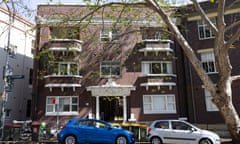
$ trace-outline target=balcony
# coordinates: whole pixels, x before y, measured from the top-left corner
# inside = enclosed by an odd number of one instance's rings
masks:
[[[51,92],[52,90],[52,88],[61,88],[61,91],[64,91],[64,88],[73,88],[73,91],[75,91],[75,89],[81,87],[81,82],[82,76],[76,75],[46,75],[48,76],[44,76],[45,82],[45,86],[47,89],[48,87]]]
[[[174,43],[170,40],[166,40],[156,39],[146,39],[141,42],[144,42],[145,47],[140,49],[139,48],[139,52],[143,52],[145,57],[146,55],[147,57],[147,53],[150,52],[155,52],[156,56],[158,56],[158,53],[161,52],[166,52],[168,56],[170,52],[173,52],[173,49],[171,49],[171,43]]]
[[[61,52],[68,51],[72,51],[81,52],[82,50],[82,44],[83,42],[79,40],[75,39],[52,39],[49,41],[49,45],[48,46],[50,50],[55,51],[63,51]]]
[[[172,91],[172,87],[175,86],[176,86],[176,77],[175,75],[171,75],[165,76],[161,75],[163,76],[157,76],[159,77],[153,76],[145,77],[144,81],[146,82],[139,84],[142,86],[146,87],[146,91],[147,89],[148,91],[149,87],[157,87],[158,91],[159,89],[160,91],[161,87],[168,87],[170,91],[171,89]]]

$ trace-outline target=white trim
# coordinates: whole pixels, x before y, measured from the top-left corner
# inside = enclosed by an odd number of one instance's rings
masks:
[[[157,86],[160,91],[161,86],[168,86],[170,90],[171,90],[173,86],[176,86],[176,83],[172,82],[148,82],[146,83],[141,83],[140,86],[145,86],[146,87],[146,91],[147,90],[150,88],[148,87]]]
[[[55,116],[59,115],[62,116],[66,116],[77,115],[80,113],[76,112],[46,112],[45,115],[48,116]]]
[[[83,50],[81,48],[73,47],[68,48],[64,47],[52,47],[48,49],[51,49],[49,50],[56,51],[65,51],[72,50],[80,52]]]
[[[73,115],[78,115],[79,113],[78,114],[79,108],[79,96],[46,96],[45,109],[46,107],[45,114],[47,116],[55,116],[59,115],[63,116],[64,115],[68,116]],[[67,112],[68,111],[60,112],[62,111],[57,111],[56,108],[57,107],[59,108],[59,98],[69,98],[71,101],[73,98],[77,98],[78,102],[77,100],[77,103],[72,103],[72,100],[71,103],[69,103],[70,106],[74,106],[73,105],[77,106],[77,111],[72,111],[72,109],[70,108],[71,111]],[[52,98],[56,98],[56,102],[57,100],[58,102],[54,103],[56,104],[48,103],[47,104],[47,100]],[[51,106],[53,108],[52,110],[54,111],[50,112],[47,112],[47,106]]]
[[[146,114],[173,114],[177,113],[176,108],[176,96],[173,94],[160,94],[158,95],[143,95],[143,113]],[[168,96],[174,97],[174,101],[173,101],[175,105],[175,110],[166,110],[168,109],[164,110],[158,110],[158,111],[156,110],[146,111],[144,107],[144,105],[148,104],[146,103],[144,103],[144,97],[151,97],[151,99],[154,97],[166,97],[164,98],[170,97]],[[167,106],[168,106],[168,102],[169,101],[164,101],[167,102],[167,103],[164,104]],[[152,100],[150,103],[152,107]]]
[[[172,52],[174,51],[170,48],[155,48],[151,47],[147,47],[145,48],[139,49],[139,52],[143,52],[148,51],[146,52],[151,51],[168,51]]]
[[[54,87],[81,87],[81,85],[79,84],[75,84],[61,83],[48,83],[50,84],[46,84],[45,87],[51,87],[49,88]]]
[[[45,78],[49,78],[54,77],[58,78],[59,77],[69,77],[82,78],[82,76],[76,75],[60,75],[54,74],[52,75],[47,75],[43,77]]]
[[[149,82],[145,83],[142,83],[141,86],[176,86],[176,83],[172,82]]]
[[[62,42],[60,41],[67,42],[71,42],[71,41],[80,43],[81,45],[83,42],[83,41],[76,39],[59,39],[56,38],[48,40],[51,42]]]
[[[143,77],[148,76],[146,77],[151,76],[157,76],[155,77],[159,76],[162,76],[167,77],[165,76],[178,77],[174,74],[146,74],[142,75]]]
[[[144,42],[155,42],[168,43],[173,43],[173,41],[168,39],[145,39],[141,41]]]

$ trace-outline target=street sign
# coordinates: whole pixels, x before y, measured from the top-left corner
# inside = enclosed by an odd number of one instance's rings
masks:
[[[14,79],[23,79],[24,77],[24,75],[12,75],[11,78]]]

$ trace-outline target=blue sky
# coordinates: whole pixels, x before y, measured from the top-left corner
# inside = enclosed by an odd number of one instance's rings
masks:
[[[27,7],[31,9],[32,10],[33,10],[32,12],[23,14],[23,17],[27,17],[25,18],[32,20],[30,21],[34,21],[35,15],[36,15],[37,5],[40,4],[46,3],[44,4],[51,3],[76,3],[81,4],[82,2],[82,0],[23,0],[23,1]],[[169,0],[171,1],[178,2],[189,1],[191,0]],[[202,1],[204,0],[200,0],[198,1]]]
[[[23,0],[27,2],[25,3],[30,7],[34,9],[38,8],[37,7],[37,4],[48,3],[52,2],[53,3],[80,3],[83,1],[79,0]]]
[[[55,3],[80,3],[78,4],[82,3],[82,0],[25,0],[23,1],[26,6],[33,11],[29,12],[26,12],[26,11],[22,13],[22,16],[29,20],[34,22],[35,14],[36,16],[37,6],[39,4]]]

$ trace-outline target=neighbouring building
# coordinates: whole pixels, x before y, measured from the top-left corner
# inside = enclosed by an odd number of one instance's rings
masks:
[[[214,82],[218,81],[219,77],[218,72],[216,68],[215,59],[213,51],[214,40],[215,36],[213,32],[201,19],[194,9],[192,5],[189,5],[188,8],[183,8],[182,11],[183,15],[182,20],[182,30],[187,40],[194,50],[202,63],[203,68],[204,68],[212,80]],[[198,123],[212,124],[217,123],[223,123],[223,120],[220,114],[218,109],[212,101],[209,93],[204,87],[196,72],[186,58],[184,58],[185,69],[186,89],[186,94],[188,98],[188,118],[192,121]],[[240,3],[238,2],[233,3],[233,0],[227,0],[225,14],[224,18],[227,26],[229,26],[234,23],[240,20],[240,12],[239,14],[240,7]],[[229,48],[229,54],[230,60],[232,67],[232,75],[239,75],[240,71],[239,63],[238,59],[240,55],[240,38]],[[206,12],[212,22],[216,24],[217,20],[216,19],[217,14],[216,7],[216,3],[202,2],[201,5]],[[239,89],[240,81],[238,80],[233,82],[232,87],[232,96],[233,103],[237,111],[240,112],[240,108]],[[225,37],[226,39],[239,29],[237,25],[235,28],[227,31]]]
[[[32,101],[31,103],[32,95],[32,85],[33,63],[33,55],[35,35],[33,30],[34,24],[27,20],[17,14],[9,13],[8,9],[0,5],[0,32],[1,30],[0,39],[0,70],[1,70],[0,74],[1,80],[0,78],[1,108],[2,111],[2,98],[4,98],[2,94],[5,90],[8,94],[8,97],[6,98],[5,113],[5,123],[12,123],[13,120],[26,120],[31,119],[31,111]],[[8,68],[10,75],[14,75],[16,79],[11,84],[4,88],[4,77],[6,78],[4,74],[8,64]]]

